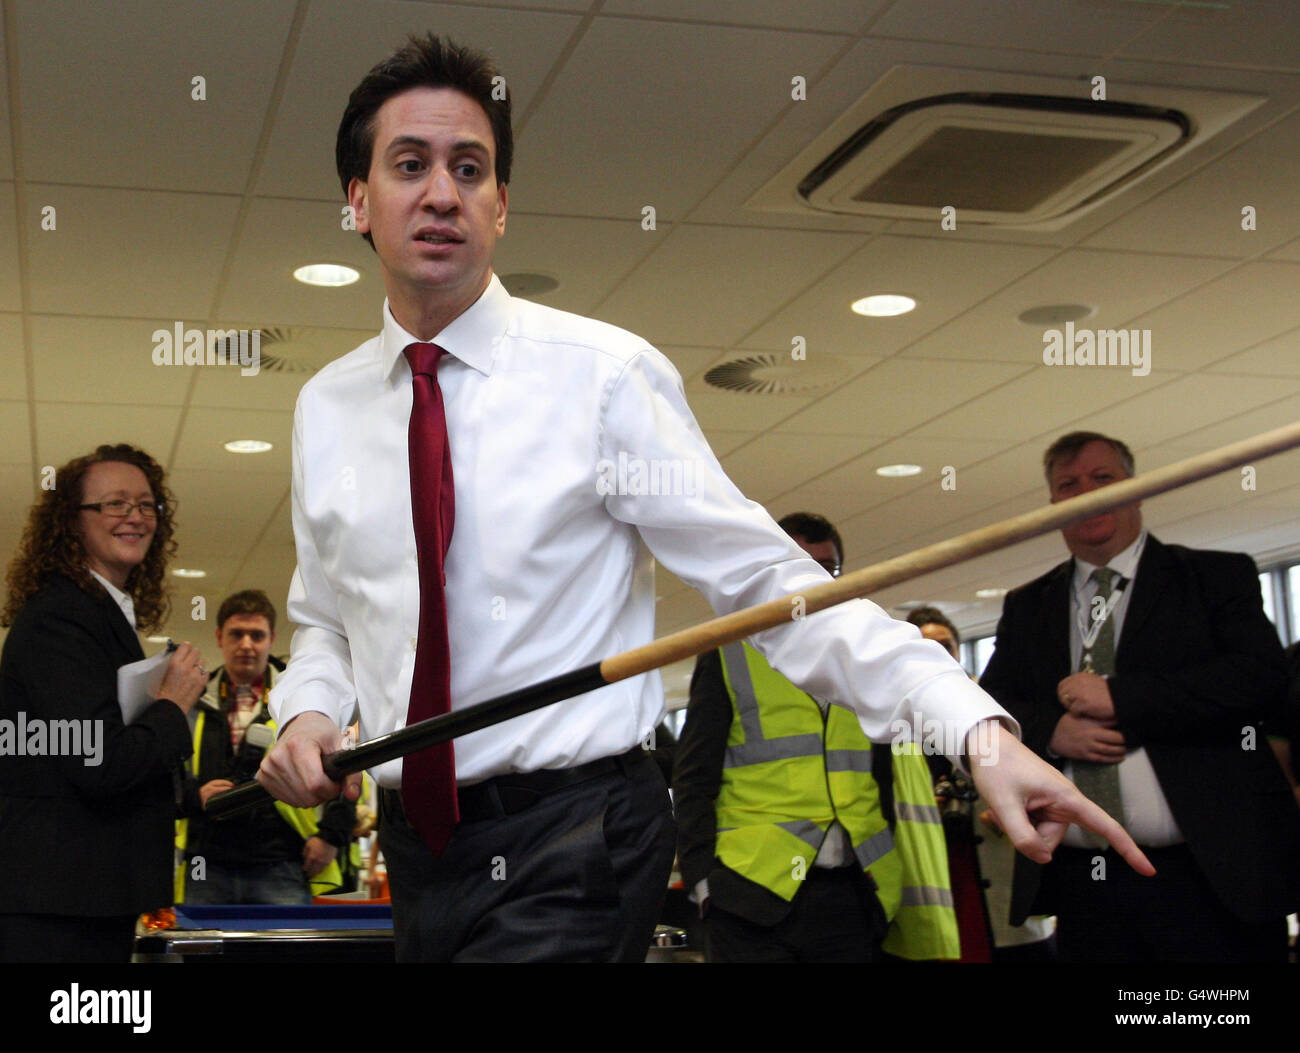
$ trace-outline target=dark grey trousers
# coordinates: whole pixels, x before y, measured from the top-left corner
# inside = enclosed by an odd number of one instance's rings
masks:
[[[522,812],[460,824],[442,855],[435,858],[402,814],[397,794],[381,794],[380,844],[388,866],[398,962],[644,961],[665,894],[675,848],[676,831],[664,778],[649,756],[638,751],[617,770],[550,792]]]

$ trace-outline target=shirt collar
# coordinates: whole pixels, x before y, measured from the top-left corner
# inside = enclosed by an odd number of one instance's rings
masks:
[[[1146,530],[1141,530],[1137,538],[1127,547],[1114,557],[1105,565],[1118,572],[1126,581],[1131,582],[1134,578],[1147,535]],[[1073,583],[1076,592],[1081,592],[1097,566],[1076,557]]]
[[[430,340],[458,359],[486,376],[490,375],[496,346],[505,334],[508,326],[511,296],[494,273],[487,287],[478,300]],[[393,317],[387,297],[383,306],[380,357],[385,376],[391,376],[406,347],[419,339],[406,331]]]
[[[133,599],[129,594],[122,591],[101,575],[93,570],[90,570],[91,575],[103,585],[111,597],[123,612],[132,628],[136,627]]]

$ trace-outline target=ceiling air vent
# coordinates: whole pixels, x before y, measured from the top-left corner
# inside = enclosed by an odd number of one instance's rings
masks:
[[[724,390],[757,394],[807,394],[832,387],[847,378],[850,371],[843,363],[829,356],[821,355],[814,359],[794,360],[788,354],[760,353],[728,361],[708,370],[703,377],[705,384]]]
[[[1035,229],[1057,229],[1197,145],[1259,105],[1262,98],[1158,86],[1108,85],[1106,98],[1092,99],[1092,82],[966,70],[898,67],[889,73],[746,204],[767,211],[823,212],[938,222],[947,206],[956,209],[956,222]]]

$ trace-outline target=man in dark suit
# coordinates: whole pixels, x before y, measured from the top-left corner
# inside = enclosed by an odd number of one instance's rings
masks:
[[[1046,868],[1019,857],[1010,920],[1017,925],[1029,914],[1057,914],[1059,956],[1065,961],[1286,961],[1286,915],[1300,907],[1300,825],[1294,799],[1258,725],[1279,715],[1285,687],[1284,657],[1276,632],[1263,613],[1256,568],[1248,556],[1165,545],[1143,531],[1139,503],[1068,526],[1062,533],[1073,558],[1006,596],[995,650],[980,684],[1020,721],[1026,745],[1062,769],[1083,791],[1120,819],[1158,869],[1154,879],[1140,878],[1074,826]],[[1124,443],[1096,433],[1074,432],[1055,441],[1043,458],[1053,503],[1133,475],[1133,457]]]

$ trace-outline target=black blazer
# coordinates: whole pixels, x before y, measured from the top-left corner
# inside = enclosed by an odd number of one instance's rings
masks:
[[[1165,545],[1148,535],[1125,616],[1110,685],[1120,729],[1129,747],[1145,747],[1162,790],[1195,860],[1221,901],[1245,922],[1274,921],[1300,907],[1300,812],[1260,725],[1272,725],[1280,716],[1286,687],[1284,655],[1275,630],[1263,612],[1256,568],[1249,556]],[[1074,563],[1069,561],[1006,596],[994,653],[979,683],[1021,722],[1025,744],[1059,768],[1065,761],[1047,755],[1047,746],[1063,711],[1055,695],[1058,682],[1070,673],[1069,595]],[[1041,867],[1018,855],[1011,912],[1014,925],[1032,913],[1053,913],[1057,905],[1039,900]]]
[[[153,703],[130,728],[123,725],[116,697],[116,672],[119,666],[144,657],[139,640],[115,602],[106,594],[91,596],[62,575],[54,576],[26,602],[9,631],[0,660],[0,720],[102,720],[101,764],[87,767],[82,757],[0,755],[0,910],[9,913],[109,916],[132,914],[171,905],[173,822],[177,812],[175,771],[192,752],[188,724],[180,708],[166,699]]]

